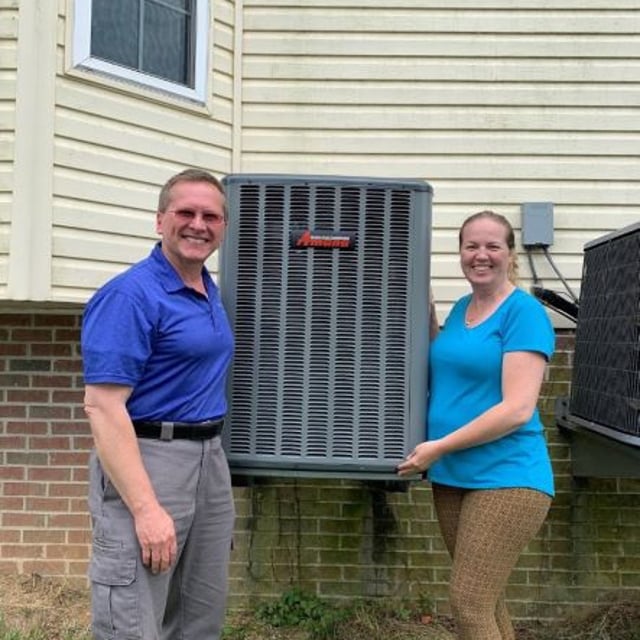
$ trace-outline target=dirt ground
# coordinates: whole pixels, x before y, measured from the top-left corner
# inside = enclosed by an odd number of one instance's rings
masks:
[[[0,640],[19,638],[14,631],[20,631],[24,639],[63,640],[89,640],[89,600],[87,590],[70,587],[63,583],[34,576],[6,576],[0,576]],[[579,618],[560,621],[552,626],[533,623],[517,626],[517,640],[640,640],[640,593],[637,600],[613,602],[596,608]],[[412,619],[401,619],[391,616],[374,617],[368,614],[353,617],[336,631],[333,640],[455,640],[457,636],[450,620],[423,616]],[[229,612],[225,640],[309,640],[309,633],[298,627],[274,627],[258,622],[252,614]]]

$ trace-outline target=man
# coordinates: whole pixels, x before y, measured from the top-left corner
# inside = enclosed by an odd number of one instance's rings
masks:
[[[104,285],[90,300],[84,313],[81,339],[84,368],[85,408],[96,445],[90,461],[89,503],[93,525],[93,546],[89,574],[92,584],[92,625],[95,639],[192,640],[216,640],[220,637],[226,601],[228,567],[234,518],[230,476],[220,437],[226,406],[224,393],[226,373],[233,349],[233,339],[217,288],[203,264],[223,241],[226,223],[225,196],[220,182],[207,172],[190,168],[170,178],[160,192],[155,231],[162,237],[149,256]]]

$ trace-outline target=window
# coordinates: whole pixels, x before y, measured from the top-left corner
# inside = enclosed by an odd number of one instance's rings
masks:
[[[76,0],[73,49],[73,64],[182,96],[204,102],[208,72],[208,0]]]

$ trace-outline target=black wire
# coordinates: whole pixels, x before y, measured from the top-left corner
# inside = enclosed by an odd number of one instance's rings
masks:
[[[545,256],[549,262],[556,274],[563,284],[575,303],[578,303],[578,298],[569,286],[568,284],[557,268],[546,246],[542,246],[543,250]]]
[[[531,250],[529,246],[525,248],[533,278],[534,284],[538,284],[540,281],[537,274],[534,263]]]

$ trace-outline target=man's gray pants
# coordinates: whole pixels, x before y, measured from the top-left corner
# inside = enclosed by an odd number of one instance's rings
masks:
[[[184,440],[165,441],[146,439],[138,439],[145,467],[160,503],[174,519],[178,544],[177,563],[167,572],[153,574],[141,563],[141,552],[130,513],[104,473],[94,451],[91,456],[89,502],[93,525],[93,543],[89,574],[92,584],[92,627],[94,640],[218,640],[221,634],[226,604],[229,561],[235,515],[229,469],[219,436],[206,441]]]

